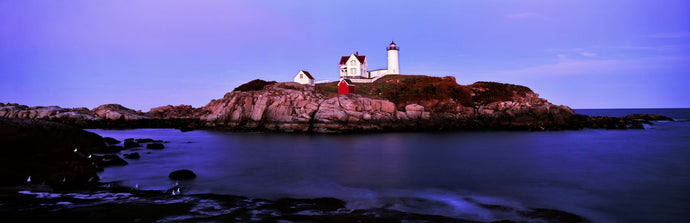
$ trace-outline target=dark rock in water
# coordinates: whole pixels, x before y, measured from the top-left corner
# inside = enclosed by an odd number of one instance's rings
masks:
[[[99,156],[95,157],[97,161],[97,164],[102,167],[115,166],[121,166],[129,164],[123,159],[116,155],[102,155],[104,156]]]
[[[130,138],[129,139],[125,139],[124,142],[124,148],[127,149],[136,147],[140,147],[141,145],[138,143],[133,140],[135,139]]]
[[[624,119],[642,119],[652,121],[666,120],[667,121],[673,121],[673,119],[669,117],[661,115],[649,114],[634,114],[626,116],[625,115]]]
[[[152,144],[147,144],[146,148],[149,149],[163,149],[165,148],[163,144],[161,143],[150,143]]]
[[[110,145],[113,145],[121,143],[122,142],[118,140],[110,137],[104,137],[105,144],[106,143]]]
[[[196,174],[192,171],[183,169],[184,170],[178,170],[174,171],[169,174],[169,178],[173,180],[183,180],[192,179],[196,178]]]
[[[135,153],[124,154],[123,157],[127,159],[139,159],[140,157],[139,153],[137,152],[133,152]]]
[[[671,118],[666,116],[661,115],[649,114],[634,114],[623,117],[623,119],[628,120],[634,120],[646,123],[649,123],[649,121],[675,121]]]
[[[156,140],[149,138],[142,138],[134,140],[138,143],[150,143],[157,142],[159,143],[164,141],[160,140]]]
[[[123,147],[121,146],[109,145],[111,146],[107,146],[107,148],[103,151],[101,152],[104,153],[117,153],[121,151],[122,149],[123,151]]]

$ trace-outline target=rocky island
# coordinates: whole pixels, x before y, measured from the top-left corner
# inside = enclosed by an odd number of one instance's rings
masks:
[[[551,104],[527,87],[493,82],[479,82],[469,85],[458,85],[453,77],[436,77],[405,75],[389,75],[370,84],[359,84],[355,94],[337,95],[335,82],[312,86],[289,82],[281,83],[255,80],[245,84],[200,108],[185,105],[156,107],[147,112],[137,111],[115,104],[105,104],[90,110],[86,108],[36,107],[0,103],[0,142],[3,142],[2,187],[4,191],[24,191],[20,193],[2,193],[3,198],[11,202],[11,208],[31,210],[8,216],[39,220],[53,219],[54,212],[44,208],[34,208],[35,204],[44,201],[33,195],[45,196],[32,191],[98,191],[105,194],[125,193],[137,199],[151,199],[152,203],[141,203],[136,207],[114,208],[113,204],[101,204],[82,199],[67,198],[53,199],[58,204],[62,202],[80,202],[85,208],[60,209],[59,214],[66,219],[82,219],[90,221],[110,219],[116,211],[122,220],[142,219],[141,214],[123,214],[131,211],[155,210],[151,216],[144,215],[143,219],[153,220],[180,213],[192,213],[194,209],[186,201],[162,206],[155,200],[180,195],[180,187],[172,188],[167,192],[157,191],[142,191],[109,184],[104,188],[97,173],[110,165],[128,165],[120,156],[120,152],[136,147],[159,150],[165,148],[162,142],[150,139],[124,139],[124,144],[115,139],[102,137],[82,129],[87,128],[177,128],[182,130],[211,129],[234,131],[262,131],[296,133],[341,133],[364,132],[486,130],[557,130],[591,128],[627,129],[643,128],[643,124],[655,120],[671,120],[664,116],[639,114],[622,117],[591,117],[577,114],[568,106]],[[469,222],[464,220],[432,215],[420,215],[383,209],[363,210],[347,210],[343,201],[334,198],[262,200],[234,196],[214,195],[190,195],[187,199],[212,199],[227,203],[230,209],[247,204],[253,208],[221,215],[214,220],[243,219],[248,221],[256,210],[266,212],[262,219],[324,221],[339,219],[374,221],[384,219],[394,221],[408,219],[456,222]],[[586,220],[576,215],[562,211],[539,208],[520,210],[507,207],[476,203],[487,210],[517,214],[517,218],[561,222],[581,222]],[[122,154],[127,159],[139,159],[139,153]],[[195,174],[187,169],[181,179],[194,178]],[[303,216],[297,212],[306,210],[319,214]],[[87,215],[83,213],[94,210],[105,214]],[[177,180],[180,170],[169,175]],[[163,211],[171,207],[178,208],[171,212]],[[293,206],[306,207],[294,211]]]
[[[83,128],[178,128],[184,130],[211,128],[235,131],[266,131],[312,133],[328,133],[406,131],[498,130],[553,130],[595,128],[621,129],[640,128],[651,120],[671,120],[666,117],[650,115],[639,115],[623,117],[590,117],[577,114],[569,107],[562,105],[555,105],[542,98],[527,87],[493,82],[479,82],[469,85],[458,85],[453,77],[433,77],[417,75],[388,75],[372,83],[358,85],[356,94],[338,95],[335,82],[313,86],[287,82],[280,83],[255,80],[245,84],[200,108],[185,105],[156,107],[145,113],[114,104],[105,104],[90,110],[86,108],[62,108],[57,106],[37,107],[0,103],[0,118],[36,119],[57,122]]]

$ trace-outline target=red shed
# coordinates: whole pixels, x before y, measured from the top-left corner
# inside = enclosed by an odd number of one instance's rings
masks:
[[[355,86],[351,80],[347,79],[341,79],[341,80],[338,85],[338,93],[341,94],[347,94],[354,93],[355,90],[354,87]]]

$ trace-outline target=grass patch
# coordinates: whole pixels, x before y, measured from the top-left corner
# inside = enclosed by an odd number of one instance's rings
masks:
[[[514,95],[524,96],[527,93],[533,93],[530,89],[523,86],[493,82],[479,82],[469,85],[459,85],[453,77],[433,77],[421,75],[388,75],[379,79],[373,83],[355,83],[355,93],[362,96],[377,99],[383,99],[388,100],[396,104],[399,108],[411,103],[419,103],[423,101],[436,100],[440,101],[452,99],[455,102],[464,106],[473,106],[479,104],[486,104],[498,101],[511,101]],[[328,97],[334,97],[338,95],[338,81],[315,85],[318,91]]]

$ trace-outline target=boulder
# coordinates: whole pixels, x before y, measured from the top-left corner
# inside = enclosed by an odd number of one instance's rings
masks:
[[[421,118],[422,114],[424,111],[424,107],[420,105],[416,104],[410,104],[405,106],[405,113],[408,118],[413,119],[417,119]]]
[[[196,178],[196,175],[193,171],[189,170],[183,169],[181,170],[177,170],[170,173],[168,177],[173,180],[185,180],[192,179]]]
[[[138,159],[140,158],[140,154],[137,152],[133,152],[135,153],[124,154],[123,157],[127,159]]]
[[[164,141],[160,140],[156,140],[149,138],[138,138],[140,139],[136,139],[135,142],[140,143],[151,143],[155,142],[160,143]]]
[[[124,140],[124,149],[127,149],[137,147],[141,147],[141,145],[139,143],[135,142],[133,138],[129,138]]]
[[[166,147],[161,143],[149,143],[151,144],[147,144],[146,147],[148,149],[154,149],[158,150],[163,149]]]
[[[104,138],[105,143],[112,145],[118,144],[122,142],[118,140],[110,137],[104,137],[103,140]]]
[[[124,149],[123,148],[122,146],[112,145],[108,145],[105,150],[104,150],[99,153],[117,153]]]

